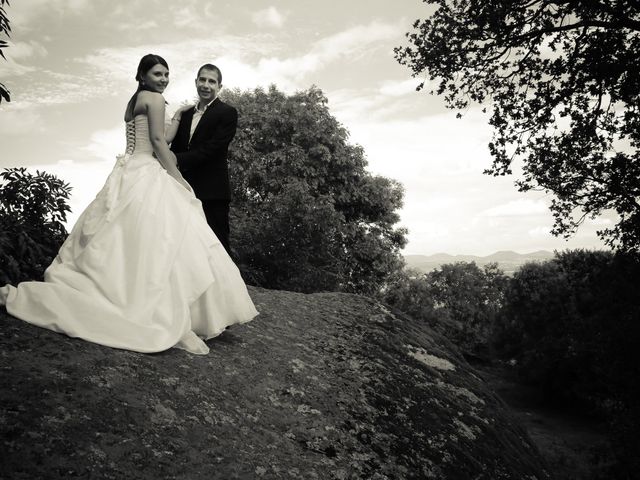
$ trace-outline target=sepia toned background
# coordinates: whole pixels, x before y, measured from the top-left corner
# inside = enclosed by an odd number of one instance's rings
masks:
[[[6,61],[1,64],[3,82],[11,91],[12,101],[0,103],[1,167],[26,166],[51,171],[73,185],[69,227],[100,188],[112,166],[115,155],[124,149],[123,108],[135,88],[134,75],[139,57],[150,52],[164,56],[171,69],[171,83],[165,93],[170,111],[194,96],[193,78],[200,63],[213,62],[222,69],[225,89],[244,89],[275,84],[287,93],[317,85],[329,99],[329,109],[351,133],[351,141],[364,146],[371,172],[399,180],[406,189],[400,224],[410,229],[404,255],[438,253],[487,255],[499,250],[513,250],[521,253],[568,248],[603,248],[594,231],[613,224],[607,216],[587,221],[570,242],[549,235],[553,219],[547,208],[551,198],[543,192],[517,193],[512,177],[491,178],[481,172],[490,165],[488,117],[473,107],[460,119],[444,108],[442,99],[414,89],[424,79],[416,79],[393,58],[393,48],[404,44],[404,36],[415,19],[426,15],[428,7],[416,1],[391,2],[379,0],[312,2],[308,1],[242,2],[196,0],[173,2],[154,0],[119,2],[96,0],[31,0],[13,2],[9,8],[12,30]]]

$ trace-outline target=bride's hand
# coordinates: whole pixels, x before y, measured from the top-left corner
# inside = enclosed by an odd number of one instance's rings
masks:
[[[196,105],[192,102],[184,102],[176,111],[176,113],[182,114],[183,113],[191,108],[192,108]]]
[[[195,104],[185,102],[175,111],[172,117],[171,122],[180,122],[182,114],[186,111],[195,106]]]

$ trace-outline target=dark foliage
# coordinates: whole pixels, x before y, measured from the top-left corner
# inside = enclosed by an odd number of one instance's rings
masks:
[[[66,202],[69,198],[70,186],[54,176],[45,172],[36,172],[35,176],[23,168],[10,168],[0,172],[0,284],[10,283],[15,284],[27,280],[41,280],[44,272],[54,258],[67,235],[64,225],[66,215],[70,210]]]
[[[9,5],[9,0],[0,0],[0,57],[1,55],[5,60],[6,58],[3,51],[8,45],[7,41],[1,38],[4,36],[8,37],[11,30],[9,20],[6,14],[5,5]],[[8,103],[10,100],[10,94],[8,89],[3,85],[5,84],[0,83],[0,104],[4,98]]]
[[[541,263],[529,263],[518,269],[512,278],[505,277],[493,264],[482,270],[473,263],[448,264],[435,271],[425,274],[408,271],[396,273],[381,297],[383,301],[417,319],[421,319],[456,343],[471,361],[483,361],[489,359],[514,360],[522,381],[535,387],[541,397],[551,406],[578,410],[609,425],[610,438],[616,458],[612,459],[608,450],[594,453],[601,456],[597,470],[608,478],[631,479],[640,467],[640,443],[637,438],[640,427],[640,362],[638,350],[640,343],[640,256],[632,253],[576,250],[556,254],[555,259]]]
[[[402,205],[403,189],[396,181],[367,173],[365,156],[361,146],[348,144],[348,133],[329,112],[326,97],[315,87],[288,96],[272,87],[267,91],[226,92],[226,99],[239,110],[238,130],[231,149],[229,161],[233,192],[232,213],[232,246],[245,280],[260,286],[304,292],[323,291],[339,291],[373,293],[383,285],[388,275],[402,267],[403,263],[399,251],[406,242],[404,229],[394,227],[399,220],[397,211]]]
[[[640,361],[638,351],[640,343],[640,258],[634,254],[599,252],[577,250],[558,254],[554,260],[540,264],[530,264],[523,267],[515,274],[506,292],[506,298],[498,340],[499,349],[506,357],[516,358],[522,378],[538,387],[548,401],[574,408],[579,407],[593,415],[597,415],[611,423],[614,442],[619,456],[617,478],[626,478],[624,472],[638,471],[640,467],[640,444],[636,438],[640,428],[640,417],[637,405],[640,392]]]
[[[570,236],[586,217],[593,217],[610,208],[620,216],[616,226],[598,233],[611,245],[625,250],[638,251],[640,247],[640,161],[640,76],[640,4],[636,0],[572,2],[550,0],[426,0],[432,14],[424,20],[417,20],[408,35],[410,46],[396,49],[396,58],[418,75],[428,77],[433,92],[443,96],[448,107],[465,111],[472,103],[491,102],[494,134],[489,146],[494,160],[487,172],[494,175],[510,174],[514,159],[523,162],[524,177],[516,182],[520,190],[542,189],[555,195],[551,208],[555,217],[554,234]]]
[[[443,265],[438,269],[428,273],[405,272],[395,275],[382,297],[385,302],[416,318],[425,320],[434,328],[445,335],[466,353],[476,357],[487,358],[490,354],[496,320],[504,300],[504,293],[508,279],[495,263],[489,264],[482,269],[473,262],[458,262]]]

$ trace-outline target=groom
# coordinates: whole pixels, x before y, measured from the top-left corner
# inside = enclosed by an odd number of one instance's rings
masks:
[[[197,198],[201,200],[207,222],[226,250],[231,255],[229,244],[229,206],[231,194],[230,189],[227,157],[228,147],[236,132],[238,114],[236,109],[220,100],[218,94],[222,86],[222,75],[219,68],[211,64],[204,64],[198,71],[195,84],[199,100],[196,106],[184,111],[179,118],[179,126],[170,148],[176,155],[179,168],[183,176],[192,187]]]

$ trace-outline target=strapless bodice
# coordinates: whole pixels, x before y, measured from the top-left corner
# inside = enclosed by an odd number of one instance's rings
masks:
[[[153,153],[153,148],[149,136],[148,117],[143,114],[139,114],[126,123],[126,133],[127,145],[125,153],[129,154],[144,153]]]

